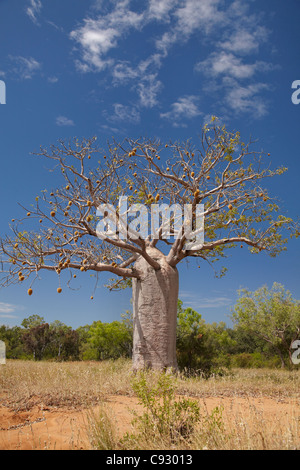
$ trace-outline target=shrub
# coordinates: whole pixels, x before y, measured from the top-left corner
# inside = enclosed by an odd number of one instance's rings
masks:
[[[177,445],[182,441],[188,441],[192,435],[196,424],[200,418],[200,411],[199,404],[195,401],[184,398],[180,398],[176,400],[175,393],[174,376],[164,373],[160,373],[159,375],[140,372],[137,377],[133,380],[132,387],[139,399],[139,402],[145,409],[141,416],[134,413],[135,417],[133,424],[138,434],[127,434],[123,437],[122,442],[123,448],[132,448],[133,444],[137,447],[146,441],[154,443],[159,441],[165,448],[171,447]],[[154,384],[150,382],[154,379]]]

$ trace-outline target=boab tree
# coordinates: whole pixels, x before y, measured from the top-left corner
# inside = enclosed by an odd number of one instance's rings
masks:
[[[140,139],[108,144],[105,151],[96,145],[96,138],[66,142],[60,141],[58,146],[51,146],[49,150],[42,148],[37,154],[52,160],[63,179],[62,186],[49,192],[43,190],[34,205],[20,221],[12,223],[13,234],[1,240],[3,276],[2,285],[33,279],[27,293],[33,294],[33,284],[42,270],[51,270],[59,276],[64,270],[70,272],[70,282],[77,271],[101,273],[105,271],[117,276],[109,288],[132,284],[134,327],[133,365],[136,370],[145,366],[155,368],[176,367],[176,324],[179,276],[176,265],[190,257],[198,262],[214,262],[225,256],[228,248],[248,246],[252,253],[265,252],[274,257],[286,247],[283,229],[293,229],[291,220],[280,214],[277,204],[260,185],[265,178],[283,174],[287,168],[269,169],[269,164],[262,164],[270,156],[252,149],[253,142],[242,143],[238,132],[229,132],[213,118],[210,127],[204,125],[197,149],[192,142],[162,144],[159,140]],[[178,229],[177,209],[189,204],[192,235],[196,235],[197,208],[204,207],[205,235],[203,244],[195,243],[189,239],[186,220],[182,220],[182,228]],[[174,205],[170,220],[169,238],[166,237],[165,220],[160,216],[161,225],[146,236],[141,236],[146,224],[151,225],[151,217],[145,222],[145,214],[141,208],[158,205],[165,208]],[[132,212],[127,213],[128,218],[125,223],[119,199],[127,195],[127,203],[136,210],[135,220],[129,218]],[[96,210],[104,204],[115,209],[115,222],[120,222],[116,229],[110,213]],[[27,217],[34,224],[33,229],[25,231],[20,226]],[[106,231],[100,238],[97,227],[103,219],[107,224]]]

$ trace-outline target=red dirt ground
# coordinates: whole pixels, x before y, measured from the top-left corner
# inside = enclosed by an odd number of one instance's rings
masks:
[[[14,412],[4,407],[0,407],[0,450],[40,450],[44,449],[51,450],[91,449],[87,433],[87,410],[71,410],[44,408],[37,407],[25,412]],[[254,411],[263,414],[264,421],[270,423],[270,427],[279,421],[284,424],[284,419],[291,415],[300,417],[299,407],[294,403],[283,402],[269,398],[243,398],[215,397],[211,398],[199,399],[200,405],[209,412],[217,406],[223,405],[223,411],[224,420],[232,419],[239,414],[245,419]],[[130,429],[131,423],[133,417],[130,410],[140,410],[135,397],[119,396],[110,396],[105,401],[107,409],[111,411],[116,421],[118,431],[121,436]],[[97,407],[93,407],[93,412],[97,413]]]

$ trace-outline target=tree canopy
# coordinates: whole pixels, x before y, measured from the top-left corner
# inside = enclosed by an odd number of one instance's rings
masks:
[[[236,326],[262,339],[271,345],[277,352],[281,358],[282,366],[285,366],[285,358],[287,354],[291,363],[292,353],[292,346],[294,342],[300,338],[300,301],[293,299],[291,293],[278,283],[274,283],[270,290],[266,285],[251,293],[248,289],[243,289],[239,292],[240,296],[232,313],[232,318]]]
[[[242,143],[239,132],[230,132],[213,117],[210,125],[205,125],[197,147],[192,141],[163,143],[155,139],[126,139],[123,143],[112,142],[102,149],[96,142],[96,137],[80,141],[76,138],[68,142],[60,141],[58,146],[51,145],[50,149],[41,148],[37,155],[44,157],[55,165],[51,171],[59,172],[52,190],[43,189],[30,210],[24,207],[25,215],[21,220],[12,219],[11,234],[1,238],[0,251],[3,270],[1,286],[32,279],[27,293],[32,296],[32,286],[42,270],[53,271],[59,276],[62,271],[69,271],[71,283],[77,271],[110,272],[121,279],[110,286],[129,285],[132,278],[139,279],[140,273],[135,267],[136,258],[141,257],[157,271],[161,266],[147,248],[160,246],[165,251],[167,263],[174,267],[181,261],[189,257],[202,261],[214,262],[225,256],[227,248],[248,246],[253,254],[263,251],[273,257],[286,248],[288,230],[298,237],[299,231],[291,219],[282,214],[276,201],[261,184],[263,180],[285,173],[285,167],[270,170],[270,155],[253,149],[254,142]],[[148,206],[155,204],[181,205],[190,204],[194,226],[197,205],[203,204],[205,221],[205,240],[201,247],[190,248],[183,226],[176,234],[172,226],[169,240],[164,238],[162,229],[156,231],[154,237],[149,236],[145,239],[136,230],[134,235],[129,222],[113,236],[98,237],[97,224],[103,219],[97,210],[101,204],[108,204],[116,208],[116,218],[120,223],[119,201],[125,195],[130,205],[141,204]]]

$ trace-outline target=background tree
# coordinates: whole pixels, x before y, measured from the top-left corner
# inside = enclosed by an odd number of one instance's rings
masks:
[[[75,360],[79,359],[79,334],[74,330],[72,328],[57,320],[56,320],[50,324],[50,329],[53,334],[51,345],[51,357],[55,357],[59,360]]]
[[[224,322],[207,324],[200,314],[190,307],[183,309],[181,299],[178,302],[177,351],[178,365],[182,368],[201,371],[201,374],[208,375],[213,371],[219,371],[221,366],[229,366],[229,362],[228,351],[235,346],[235,342],[231,337],[225,323]]]
[[[1,255],[3,266],[3,286],[32,279],[27,294],[32,295],[34,282],[43,270],[53,271],[59,278],[61,271],[69,271],[71,282],[77,271],[100,273],[106,271],[120,277],[118,283],[132,284],[134,329],[133,334],[133,368],[150,367],[157,368],[176,367],[176,335],[178,288],[179,284],[177,264],[190,257],[199,262],[214,262],[225,256],[227,249],[247,245],[252,253],[265,252],[274,257],[285,248],[284,230],[290,228],[295,234],[291,220],[279,214],[279,207],[261,185],[261,180],[285,173],[286,167],[272,170],[263,162],[270,156],[252,149],[252,142],[242,143],[239,132],[229,132],[213,118],[210,126],[205,125],[197,148],[191,141],[162,144],[159,140],[143,139],[128,139],[119,144],[115,142],[102,149],[96,145],[96,138],[60,142],[58,146],[51,146],[49,150],[43,148],[37,153],[55,164],[63,183],[51,191],[42,190],[42,196],[37,196],[34,209],[26,210],[25,219],[31,220],[33,227],[25,231],[22,226],[23,221],[13,222],[12,233],[1,240]],[[184,223],[176,232],[174,220],[170,228],[170,237],[166,239],[163,223],[153,236],[143,237],[128,219],[127,224],[121,221],[120,210],[116,209],[116,221],[121,225],[115,235],[108,232],[99,240],[96,224],[102,219],[96,209],[103,203],[118,209],[120,196],[128,196],[129,205],[142,203],[148,206],[155,203],[178,204],[182,209],[185,204],[191,204],[192,228],[195,229],[197,204],[204,204],[205,228],[205,242],[200,246],[191,246]],[[104,215],[105,222],[112,224],[107,211]],[[59,185],[59,177],[53,184]],[[59,282],[58,293],[62,289]]]
[[[290,292],[284,289],[282,285],[275,282],[270,290],[265,286],[253,292],[246,289],[240,290],[240,297],[237,302],[232,315],[232,319],[237,327],[267,342],[279,356],[281,360],[282,367],[285,367],[287,357],[292,365],[291,357],[293,352],[291,347],[293,342],[300,338],[300,301],[293,299]]]
[[[89,337],[89,332],[91,325],[86,325],[84,326],[80,326],[80,327],[76,329],[77,335],[78,333],[79,351],[79,359],[83,360],[90,359],[91,359],[90,354],[90,344],[88,343]],[[94,357],[91,358],[94,359]]]
[[[34,328],[43,324],[45,324],[45,318],[38,315],[34,314],[36,315],[32,315],[26,318],[21,322],[21,326],[26,329]]]
[[[50,328],[48,323],[44,323],[37,326],[32,327],[26,330],[23,334],[23,342],[26,349],[29,353],[32,353],[34,360],[42,360],[46,353],[53,339],[54,332]]]
[[[205,333],[205,322],[200,314],[191,308],[182,309],[183,304],[181,300],[178,300],[177,335],[177,357],[178,363],[181,368],[185,367],[189,369],[199,369],[199,356],[203,355],[203,337]]]
[[[116,321],[109,323],[102,323],[101,320],[93,323],[89,331],[89,342],[95,353],[94,359],[101,360],[110,358],[115,359],[119,357],[129,357],[132,347],[132,338],[129,331],[123,323]]]
[[[22,339],[22,328],[17,326],[11,327],[6,326],[1,324],[0,329],[0,340],[4,341],[6,346],[6,355],[7,359],[14,359],[24,357],[24,353]]]

